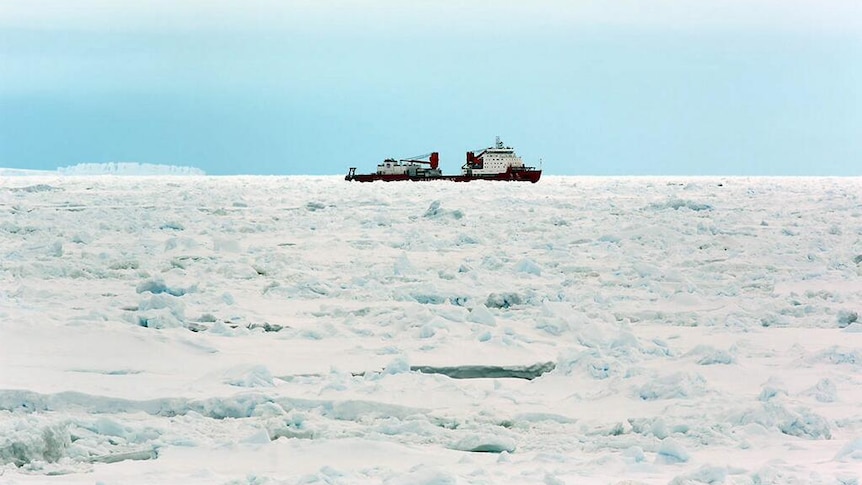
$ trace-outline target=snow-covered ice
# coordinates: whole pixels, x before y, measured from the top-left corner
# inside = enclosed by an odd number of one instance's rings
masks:
[[[855,178],[612,178],[546,177],[539,183],[347,183],[340,177],[65,177],[54,175],[0,178],[0,483],[384,484],[846,484],[862,482],[862,331],[862,180]]]

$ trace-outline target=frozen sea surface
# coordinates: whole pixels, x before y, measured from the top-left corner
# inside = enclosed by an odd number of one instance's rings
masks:
[[[384,484],[859,484],[862,474],[862,184],[859,178],[604,178],[546,177],[539,183],[345,183],[341,177],[36,177],[0,178],[0,483]]]

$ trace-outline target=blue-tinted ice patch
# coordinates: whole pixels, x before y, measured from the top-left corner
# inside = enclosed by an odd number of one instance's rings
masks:
[[[684,463],[689,461],[691,457],[690,453],[680,444],[674,440],[666,437],[661,443],[657,452],[656,459],[656,463],[661,464],[669,464]]]
[[[138,306],[137,319],[136,323],[141,326],[151,328],[171,328],[183,326],[185,321],[185,305],[181,300],[164,293],[154,294],[149,298],[141,300]]]
[[[482,269],[491,270],[499,270],[504,266],[504,262],[498,257],[491,254],[483,257],[480,266]]]
[[[467,321],[484,325],[492,326],[496,326],[496,319],[489,309],[484,306],[479,305],[471,309],[466,318]]]
[[[53,422],[34,417],[26,418],[27,423],[17,422],[5,422],[0,432],[0,465],[12,464],[19,468],[35,462],[55,463],[65,456],[72,443],[68,422]]]
[[[149,292],[155,295],[163,293],[176,297],[183,296],[194,288],[188,288],[188,289],[179,287],[169,286],[160,278],[151,278],[153,279],[146,280],[140,283],[136,287],[136,292],[139,293]]]
[[[225,381],[229,384],[233,386],[249,388],[266,388],[274,386],[273,376],[265,366],[261,365],[253,365],[251,366],[242,366],[231,369],[225,372]]]
[[[541,276],[541,270],[540,266],[533,261],[529,259],[524,259],[515,265],[515,270],[516,272],[529,274],[537,276]]]
[[[854,462],[862,462],[862,438],[857,438],[852,440],[842,447],[836,455],[834,460],[845,462],[851,461]]]
[[[698,374],[694,374],[680,372],[663,376],[646,383],[640,386],[635,389],[636,394],[640,399],[645,400],[676,399],[700,396],[706,393],[706,380]]]
[[[839,328],[845,328],[858,321],[858,313],[854,311],[846,310],[842,310],[838,312],[837,319]]]
[[[686,474],[675,477],[668,485],[718,485],[725,484],[729,471],[726,467],[720,467],[716,466],[704,465],[696,470]]]
[[[456,237],[455,242],[455,246],[473,245],[480,244],[481,240],[478,238],[471,235],[465,234],[460,234]]]
[[[382,373],[385,375],[392,375],[410,372],[411,369],[409,360],[405,355],[400,355],[395,358],[386,365]]]
[[[445,303],[451,299],[445,296],[433,294],[425,293],[415,293],[411,295],[410,294],[410,298],[421,304],[440,305]]]
[[[611,243],[614,244],[618,244],[621,242],[621,238],[617,236],[613,235],[603,235],[598,238],[598,241],[603,242]]]
[[[565,320],[561,318],[541,318],[536,322],[535,327],[537,330],[541,330],[553,336],[561,336],[570,329],[569,323]]]
[[[639,446],[631,446],[622,451],[622,456],[628,460],[637,463],[641,463],[646,461],[646,457],[643,449]]]
[[[816,362],[824,362],[839,365],[845,365],[858,366],[862,365],[862,350],[855,348],[846,348],[838,346],[833,346],[816,354],[812,359]]]
[[[162,230],[181,231],[186,230],[183,224],[177,221],[169,221],[162,223],[158,228]]]
[[[475,433],[467,436],[454,443],[450,448],[461,451],[491,453],[514,452],[516,447],[515,441],[510,437],[497,434],[483,433]]]
[[[39,413],[15,416],[0,423],[0,468],[8,463],[29,472],[49,474],[65,473],[82,463],[113,463],[126,460],[147,460],[157,457],[155,442],[161,437],[162,431],[152,428],[134,428],[107,417],[91,419],[85,417],[75,418],[66,417],[62,418]]]
[[[615,360],[605,357],[600,350],[596,349],[576,350],[571,350],[562,352],[558,359],[558,367],[563,374],[569,375],[576,371],[584,372],[591,377],[599,380],[606,379],[620,372]]]
[[[514,293],[490,293],[486,301],[485,306],[489,308],[509,308],[509,307],[522,304],[524,300],[521,295]]]
[[[446,210],[441,207],[441,202],[438,200],[434,200],[429,206],[423,215],[423,217],[435,219],[447,217],[450,217],[454,219],[460,219],[464,217],[464,213],[460,210]]]
[[[698,365],[728,365],[736,362],[735,356],[728,351],[714,348],[714,347],[707,345],[699,345],[686,354],[687,355],[695,357]]]
[[[708,211],[714,208],[708,204],[698,203],[690,200],[678,199],[669,199],[668,201],[653,203],[648,206],[648,209],[657,210],[664,210],[671,209],[675,210],[686,209],[693,211]]]
[[[800,408],[792,410],[772,400],[763,403],[760,408],[750,410],[738,415],[730,417],[731,424],[740,426],[755,423],[769,429],[777,430],[784,434],[805,439],[831,439],[831,426],[828,420],[806,408]]]
[[[778,397],[782,396],[786,396],[789,394],[786,390],[775,385],[766,385],[762,387],[761,392],[758,397],[758,400],[765,402]]]
[[[816,385],[802,392],[805,395],[812,396],[816,401],[826,403],[836,402],[838,399],[836,385],[829,378],[824,378],[819,380]]]
[[[406,254],[402,253],[395,261],[393,264],[393,274],[396,276],[408,276],[416,273],[416,269],[408,258]]]

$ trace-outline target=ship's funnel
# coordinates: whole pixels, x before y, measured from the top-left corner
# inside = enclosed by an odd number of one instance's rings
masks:
[[[474,152],[470,151],[469,150],[466,154],[466,158],[467,162],[473,163],[475,161],[475,157]]]
[[[439,165],[439,156],[438,152],[432,152],[430,156],[430,165],[432,169],[437,169]]]

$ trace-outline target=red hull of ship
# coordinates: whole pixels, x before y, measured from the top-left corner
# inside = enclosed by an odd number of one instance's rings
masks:
[[[424,181],[445,180],[459,182],[468,182],[478,180],[503,181],[522,181],[534,183],[538,182],[542,174],[542,170],[536,170],[529,169],[525,170],[511,170],[502,173],[490,175],[445,175],[428,177],[422,176],[411,177],[405,174],[390,175],[384,174],[353,174],[345,178],[349,181],[354,180],[360,182],[367,182],[382,181],[386,182],[399,181]]]

